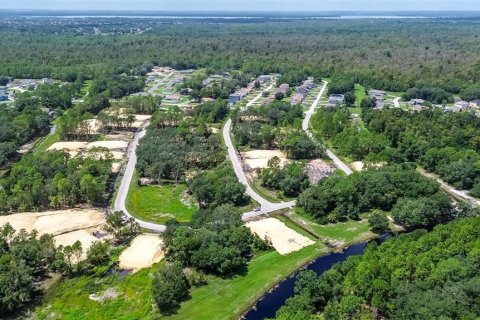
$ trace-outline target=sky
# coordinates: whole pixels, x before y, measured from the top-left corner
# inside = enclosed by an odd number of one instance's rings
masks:
[[[480,10],[480,0],[474,0],[175,0],[56,0],[0,0],[0,9],[35,9],[58,10],[144,10],[167,11],[413,11],[432,10],[436,11],[451,10]]]

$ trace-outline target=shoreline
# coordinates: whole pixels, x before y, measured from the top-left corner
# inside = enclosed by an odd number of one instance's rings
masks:
[[[353,242],[343,246],[334,251],[332,247],[326,246],[328,249],[328,251],[307,261],[287,276],[275,283],[260,295],[262,296],[254,300],[256,301],[243,311],[242,311],[240,315],[237,315],[237,319],[245,319],[245,317],[250,311],[255,310],[258,303],[260,301],[279,286],[285,281],[293,276],[297,273],[305,269],[319,259],[335,253],[340,253],[352,246],[364,243],[366,244],[374,240],[378,239],[384,236],[375,236],[377,237],[372,237],[368,239],[363,239],[357,242]]]

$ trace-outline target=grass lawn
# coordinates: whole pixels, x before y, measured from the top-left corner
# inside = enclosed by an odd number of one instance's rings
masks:
[[[253,190],[269,201],[272,202],[276,203],[281,202],[281,198],[277,192],[268,189],[262,186],[261,185],[261,180],[259,179],[253,179],[253,181],[251,180],[250,179],[249,183]]]
[[[39,140],[35,148],[34,152],[40,152],[38,153],[46,152],[46,151],[50,146],[59,141],[60,141],[60,136],[58,132],[56,133],[47,135],[47,136]]]
[[[183,303],[181,308],[178,313],[167,318],[168,319],[182,319],[209,320],[238,319],[244,311],[252,305],[266,292],[300,267],[326,252],[326,247],[320,243],[316,243],[299,251],[283,256],[280,255],[276,252],[269,252],[263,253],[253,259],[250,263],[244,275],[236,276],[230,279],[210,278],[208,285],[192,290],[191,295],[191,299]]]
[[[236,319],[266,292],[276,284],[302,266],[328,251],[321,243],[317,243],[284,257],[273,251],[261,253],[252,260],[246,269],[244,274],[225,279],[209,276],[207,285],[197,288],[193,288],[191,292],[191,299],[183,303],[178,313],[164,318],[152,307],[151,284],[152,275],[162,267],[162,262],[132,275],[122,276],[117,274],[105,276],[101,276],[101,271],[96,275],[83,276],[71,279],[60,281],[48,291],[39,307],[35,311],[35,319],[65,319],[69,320],[108,319],[121,319],[125,320],[142,319],[188,319],[203,320]],[[90,293],[100,295],[110,288],[114,289],[118,294],[117,298],[106,300],[102,303],[94,301],[89,298]]]
[[[93,81],[91,80],[86,80],[83,84],[82,88],[80,90],[80,94],[81,96],[85,96],[87,95],[89,91]]]
[[[355,90],[356,102],[356,106],[358,106],[359,107],[362,100],[362,99],[366,97],[365,91],[365,87],[360,85],[361,84],[355,84]]]
[[[183,183],[177,186],[170,184],[159,186],[138,186],[136,182],[138,179],[136,174],[132,180],[126,202],[127,210],[133,215],[143,220],[159,223],[164,223],[169,220],[174,219],[180,222],[186,222],[191,220],[192,216],[197,210],[194,199],[184,195],[187,188]],[[184,201],[187,205],[181,202],[184,196]]]
[[[118,274],[106,276],[95,275],[83,276],[71,279],[60,281],[49,290],[43,299],[44,301],[40,306],[36,308],[36,319],[52,319],[75,320],[104,319],[122,319],[126,320],[141,319],[156,319],[159,317],[157,312],[152,308],[151,285],[151,275],[155,272],[162,266],[162,262],[150,268],[142,270],[133,275],[122,276]],[[89,299],[90,294],[102,295],[108,288],[114,288],[118,295],[116,299],[108,299],[101,303]]]
[[[364,241],[375,237],[376,235],[371,232],[367,220],[365,219],[358,221],[351,220],[346,222],[323,225],[317,223],[311,218],[305,214],[301,214],[300,212],[291,212],[286,216],[291,220],[319,238],[330,241],[341,241],[345,246],[350,244]]]

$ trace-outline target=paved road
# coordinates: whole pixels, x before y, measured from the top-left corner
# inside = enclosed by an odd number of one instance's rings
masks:
[[[456,198],[465,201],[470,204],[474,207],[480,207],[480,200],[468,195],[467,191],[459,190],[455,188],[448,184],[444,181],[437,175],[430,173],[426,172],[425,170],[421,168],[417,168],[417,172],[429,178],[436,180],[444,191]]]
[[[273,85],[274,87],[276,83],[274,80],[271,85],[261,92],[255,97],[250,101],[249,101],[243,109],[246,109],[252,106],[256,101],[262,97],[264,91],[268,91],[272,89]]]
[[[153,96],[162,96],[162,94],[159,94],[154,91],[158,90],[166,81],[166,80],[170,78],[173,74],[174,73],[171,73],[167,75],[159,81],[149,89],[148,90],[148,94],[152,95]]]
[[[228,154],[233,166],[236,175],[240,183],[246,187],[246,194],[250,196],[254,200],[259,203],[261,210],[248,212],[243,214],[242,219],[245,221],[249,220],[258,216],[273,212],[278,210],[287,208],[295,206],[295,201],[286,202],[278,203],[273,203],[264,198],[253,190],[248,183],[247,178],[243,170],[242,164],[238,157],[235,149],[232,142],[230,132],[231,134],[232,120],[228,119],[223,129],[223,136],[225,143],[227,146]]]
[[[400,100],[401,98],[399,97],[397,97],[393,99],[393,101],[395,108],[400,108]]]
[[[321,89],[316,98],[312,104],[309,110],[306,112],[305,117],[302,123],[302,128],[310,139],[314,140],[313,136],[309,129],[309,123],[312,116],[315,112],[315,109],[318,105],[323,94],[326,89],[328,82],[324,81],[323,87]],[[346,164],[334,154],[331,150],[327,149],[326,152],[327,156],[332,160],[337,167],[348,175],[352,174],[353,172],[347,164]]]
[[[151,230],[157,232],[164,232],[167,228],[163,225],[162,225],[144,221],[136,218],[131,215],[126,208],[125,204],[130,184],[133,177],[134,172],[137,160],[136,150],[139,143],[140,139],[144,137],[146,133],[146,128],[149,124],[147,123],[140,132],[136,133],[134,139],[130,145],[127,155],[129,158],[114,204],[114,211],[121,211],[127,216],[135,219],[138,224],[143,228]]]

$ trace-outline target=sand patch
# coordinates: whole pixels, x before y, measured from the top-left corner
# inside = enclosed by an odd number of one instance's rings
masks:
[[[279,254],[285,255],[299,250],[314,243],[313,241],[306,237],[287,227],[284,223],[277,219],[273,218],[268,218],[260,220],[248,222],[246,225],[252,232],[256,234],[262,239],[268,240]]]
[[[120,170],[122,166],[122,163],[120,162],[113,162],[111,166],[111,172],[114,173],[118,173]]]
[[[89,149],[97,147],[106,148],[110,150],[119,149],[119,150],[128,148],[128,142],[124,141],[112,140],[107,140],[105,141],[99,141],[88,143],[87,148]]]
[[[68,210],[64,210],[44,212],[31,212],[14,214],[6,216],[0,216],[0,227],[9,222],[15,230],[25,229],[27,232],[38,231],[39,235],[50,234],[54,236],[56,246],[63,245],[63,246],[72,245],[77,241],[81,242],[83,250],[82,259],[86,259],[86,253],[94,241],[99,241],[93,234],[96,231],[105,223],[105,217],[102,211],[94,209],[72,209]]]
[[[6,216],[0,216],[0,225],[10,223],[15,230],[24,229],[29,232],[36,230],[41,234],[47,234],[57,235],[78,230],[99,227],[105,223],[105,217],[102,211],[95,209],[68,209],[70,210],[65,210],[42,212],[35,212],[19,213]]]
[[[260,169],[267,168],[269,160],[276,156],[280,159],[281,166],[283,166],[288,162],[286,154],[284,152],[277,150],[252,150],[250,151],[241,153],[245,163],[252,169]]]
[[[59,151],[64,150],[77,152],[83,149],[87,146],[88,142],[70,141],[65,141],[61,142],[57,142],[51,145],[47,150],[50,151]]]
[[[354,161],[356,162],[352,162],[350,165],[354,170],[359,172],[363,170],[364,166],[364,163],[361,161]]]
[[[163,245],[162,239],[157,234],[144,234],[138,236],[134,239],[129,247],[122,252],[119,258],[119,264],[120,268],[130,270],[136,272],[144,268],[147,268],[162,260],[164,256]]]
[[[140,115],[136,114],[135,117],[135,121],[145,121],[150,120],[152,116],[150,115]]]

